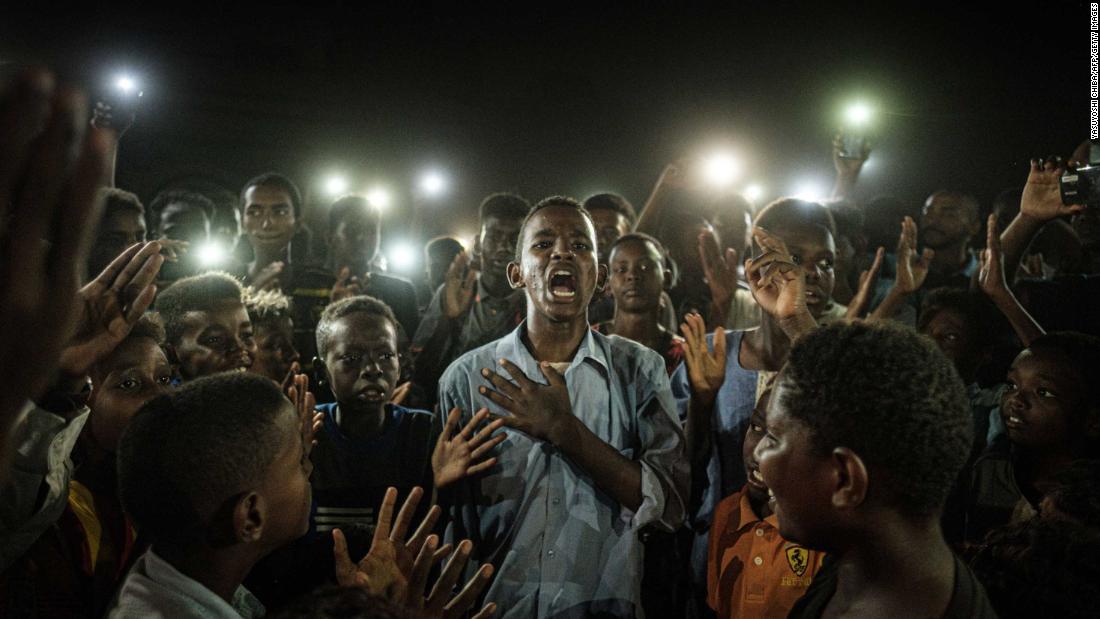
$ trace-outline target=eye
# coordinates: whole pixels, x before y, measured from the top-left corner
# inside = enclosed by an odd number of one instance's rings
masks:
[[[128,378],[121,381],[118,386],[125,391],[131,391],[137,389],[140,385],[139,381],[132,378]]]
[[[537,249],[546,249],[552,246],[552,242],[547,240],[540,241],[535,243],[533,247]]]
[[[793,263],[796,265],[801,265],[802,263],[802,257],[796,254],[791,254],[791,258]]]
[[[575,242],[573,245],[574,249],[582,250],[582,251],[590,249],[590,244],[583,242]]]
[[[380,353],[379,357],[381,360],[388,361],[397,357],[396,353],[390,352],[384,352]]]
[[[220,336],[211,336],[203,339],[203,344],[209,347],[215,347],[219,346],[224,342],[224,338]]]
[[[818,262],[819,268],[824,271],[831,271],[834,267],[834,262],[829,259],[824,259]]]
[[[1050,390],[1045,388],[1037,388],[1036,393],[1042,398],[1057,398],[1057,394]]]
[[[157,384],[160,385],[167,386],[171,385],[171,378],[172,378],[170,374],[166,374],[157,378]]]
[[[766,431],[763,427],[759,425],[754,423],[750,423],[750,430],[755,433],[760,433]]]
[[[347,363],[354,363],[358,362],[362,359],[362,355],[357,353],[349,353],[340,357],[340,360]]]
[[[1012,392],[1017,390],[1018,386],[1012,380],[1006,381],[1005,390],[1007,392]]]

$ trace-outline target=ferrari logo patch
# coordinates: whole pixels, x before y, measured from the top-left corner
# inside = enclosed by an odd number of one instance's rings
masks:
[[[808,567],[808,551],[800,546],[792,546],[786,549],[785,554],[789,565],[792,571],[798,576],[802,576],[806,571]]]

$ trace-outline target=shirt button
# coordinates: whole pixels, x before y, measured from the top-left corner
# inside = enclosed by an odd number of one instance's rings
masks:
[[[761,557],[759,556],[758,556],[753,559],[754,564],[758,566],[762,565],[763,561]]]
[[[552,500],[552,504],[555,505],[559,505],[560,503],[560,498],[553,498]]]
[[[759,536],[763,536],[764,532],[763,529],[758,528],[757,530],[756,528],[756,535]]]
[[[549,557],[553,557],[555,553],[555,551],[553,550],[549,550],[547,554],[548,554]]]

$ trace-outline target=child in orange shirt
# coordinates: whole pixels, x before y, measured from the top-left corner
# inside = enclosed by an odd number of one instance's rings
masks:
[[[716,508],[710,533],[707,569],[708,605],[716,611],[719,618],[783,618],[806,590],[826,553],[811,550],[783,539],[779,534],[777,521],[769,501],[769,491],[760,474],[753,452],[766,431],[766,408],[773,389],[769,385],[753,410],[742,451],[748,481],[741,490],[723,499]]]

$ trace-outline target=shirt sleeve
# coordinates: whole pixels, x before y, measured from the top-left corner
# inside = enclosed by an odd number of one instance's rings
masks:
[[[676,406],[660,356],[653,353],[651,363],[645,363],[636,383],[636,387],[643,390],[639,403],[638,429],[642,451],[640,460],[643,501],[634,516],[634,526],[639,528],[654,524],[667,531],[675,531],[684,521],[690,474],[685,454],[685,438],[679,421],[676,416]]]
[[[12,465],[7,479],[0,489],[0,571],[4,570],[29,549],[41,534],[60,517],[66,503],[73,469],[70,455],[77,439],[89,416],[89,410],[86,406],[70,420],[42,409],[29,402],[25,408],[25,416],[13,433],[12,442],[15,449]]]

